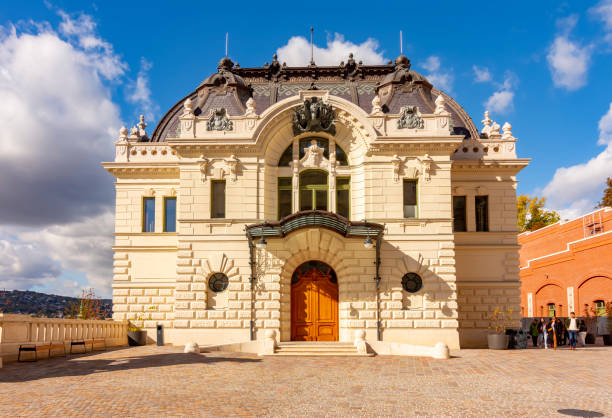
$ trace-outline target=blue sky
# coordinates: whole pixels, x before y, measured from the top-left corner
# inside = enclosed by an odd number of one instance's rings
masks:
[[[159,2],[117,2],[49,1],[7,2],[0,9],[0,94],[10,99],[0,105],[0,121],[6,129],[0,135],[0,186],[4,202],[0,210],[0,253],[6,253],[0,264],[0,287],[34,289],[67,294],[79,293],[82,286],[93,285],[104,296],[109,294],[113,194],[112,179],[98,164],[100,160],[111,160],[117,128],[136,124],[139,113],[146,113],[150,131],[166,110],[214,71],[225,49],[225,32],[229,32],[229,56],[242,66],[262,66],[276,52],[291,65],[308,58],[306,38],[314,25],[315,61],[322,66],[346,60],[349,51],[367,63],[385,62],[399,55],[399,31],[403,30],[404,50],[414,69],[454,97],[467,110],[479,128],[485,107],[497,123],[511,122],[519,156],[532,158],[531,164],[519,176],[518,192],[547,196],[548,206],[569,217],[591,210],[601,196],[605,177],[612,176],[612,0],[593,2],[517,2],[501,7],[494,2],[444,2],[413,4],[302,2],[292,4],[232,3],[181,2],[170,5]]]

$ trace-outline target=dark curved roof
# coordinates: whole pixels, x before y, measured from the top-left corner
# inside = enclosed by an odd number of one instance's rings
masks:
[[[257,114],[261,114],[269,107],[279,101],[298,94],[300,90],[314,89],[329,90],[330,94],[343,98],[356,104],[369,114],[372,106],[371,101],[378,92],[385,113],[399,113],[401,107],[408,105],[417,105],[422,113],[433,113],[437,96],[443,94],[452,118],[455,134],[464,135],[468,138],[478,138],[479,134],[473,122],[461,106],[446,94],[434,88],[424,76],[410,69],[410,61],[403,55],[397,58],[394,64],[367,66],[356,62],[351,55],[347,63],[341,62],[339,66],[327,66],[289,67],[277,61],[276,55],[271,63],[257,68],[240,68],[227,58],[221,60],[215,73],[206,78],[195,91],[189,94],[175,104],[160,121],[151,137],[151,142],[163,142],[168,137],[177,137],[178,117],[182,114],[183,102],[189,97],[194,103],[194,114],[199,115],[207,115],[212,108],[224,107],[231,116],[242,115],[246,110],[246,102],[251,96],[254,100]]]
[[[359,237],[368,236],[375,237],[382,236],[384,230],[384,226],[380,224],[368,222],[353,222],[335,213],[321,210],[309,210],[302,211],[289,215],[278,221],[258,224],[254,224],[246,226],[246,232],[249,237],[283,237],[295,231],[303,228],[314,227],[325,228],[336,232],[347,237]]]

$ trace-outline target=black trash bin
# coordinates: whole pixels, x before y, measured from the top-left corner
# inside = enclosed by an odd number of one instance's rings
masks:
[[[159,324],[158,326],[157,324],[157,344],[158,346],[162,346],[164,345],[163,334],[163,325]]]

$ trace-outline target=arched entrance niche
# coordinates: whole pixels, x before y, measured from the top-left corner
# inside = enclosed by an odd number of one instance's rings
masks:
[[[593,315],[592,309],[595,301],[600,300],[605,303],[612,300],[612,278],[601,275],[597,275],[589,278],[583,281],[578,288],[578,298],[577,315],[584,315],[585,304],[589,304],[590,315]]]
[[[291,145],[297,150],[300,140],[312,137],[320,138],[342,149],[351,165],[344,167],[308,167],[312,168],[320,168],[329,172],[330,190],[336,189],[335,177],[346,177],[356,184],[362,184],[365,180],[363,163],[366,158],[369,143],[377,134],[372,128],[367,114],[360,108],[354,104],[336,96],[324,95],[324,91],[308,91],[279,102],[265,111],[261,116],[262,120],[253,136],[263,154],[263,174],[264,186],[263,213],[265,219],[280,219],[286,212],[279,210],[279,186],[297,191],[299,180],[290,166],[279,166],[280,159]],[[322,98],[334,108],[336,116],[336,131],[334,135],[324,132],[307,132],[295,135],[292,128],[294,110],[303,104],[304,97],[318,96]],[[365,191],[356,187],[350,194],[351,204],[350,214],[352,219],[364,219],[365,213]],[[334,195],[330,193],[329,200],[329,211],[336,211]],[[293,202],[298,202],[298,192],[293,194]],[[299,167],[299,172],[307,167]]]
[[[549,304],[555,304],[555,316],[567,316],[567,304],[564,292],[560,285],[549,283],[541,287],[535,294],[535,303],[534,316],[542,316],[549,317]]]
[[[317,260],[310,260],[297,267],[292,276],[291,283],[291,341],[337,341],[339,333],[338,283],[335,271],[327,264]]]

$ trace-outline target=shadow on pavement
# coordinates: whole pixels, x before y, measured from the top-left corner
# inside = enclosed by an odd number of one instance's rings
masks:
[[[123,357],[100,359],[85,355],[64,360],[63,358],[54,358],[50,360],[44,360],[34,363],[10,363],[5,365],[4,369],[0,369],[0,382],[24,382],[46,378],[50,378],[66,376],[79,376],[125,370],[189,364],[212,364],[222,362],[247,363],[259,362],[262,360],[244,357],[207,357],[203,355],[178,353],[158,353]]]
[[[593,411],[574,409],[561,409],[556,411],[559,413],[565,415],[577,417],[602,417],[606,416],[604,414],[599,412]]]

